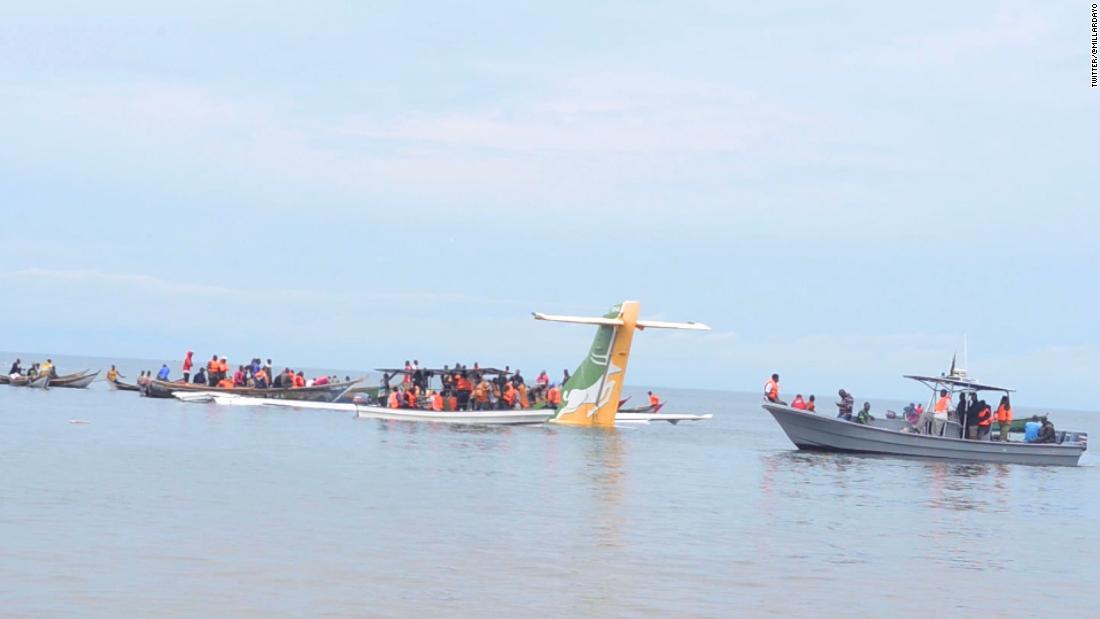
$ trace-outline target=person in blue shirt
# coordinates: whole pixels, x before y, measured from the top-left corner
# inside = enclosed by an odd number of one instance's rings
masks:
[[[1024,439],[1026,443],[1033,443],[1038,439],[1041,427],[1038,416],[1033,415],[1029,421],[1025,424]]]
[[[170,372],[168,367],[165,363],[158,372],[157,377],[158,380],[164,381],[168,380]]]

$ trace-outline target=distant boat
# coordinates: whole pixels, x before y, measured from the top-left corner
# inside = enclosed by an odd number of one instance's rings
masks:
[[[1087,447],[1087,432],[1057,431],[1058,443],[1029,443],[1018,441],[978,440],[963,438],[961,425],[952,421],[946,424],[941,435],[929,435],[908,431],[908,424],[896,419],[876,419],[867,425],[838,418],[828,414],[820,415],[776,403],[765,402],[762,407],[772,415],[791,441],[800,450],[846,452],[950,460],[1038,465],[1076,466]],[[1012,389],[977,383],[954,369],[948,376],[905,376],[933,389],[933,400],[942,388],[952,395],[985,391],[1008,393]]]

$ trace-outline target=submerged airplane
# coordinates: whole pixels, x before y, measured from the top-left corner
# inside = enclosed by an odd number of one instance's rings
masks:
[[[711,415],[689,415],[642,413],[619,413],[620,397],[625,378],[634,332],[648,328],[677,329],[704,331],[711,329],[706,324],[692,322],[674,322],[643,320],[638,318],[640,306],[638,301],[625,301],[613,307],[603,317],[586,317],[551,315],[536,312],[532,315],[538,320],[598,326],[588,355],[576,371],[563,386],[562,403],[549,421],[560,424],[593,427],[612,427],[618,422],[685,421],[708,419]]]

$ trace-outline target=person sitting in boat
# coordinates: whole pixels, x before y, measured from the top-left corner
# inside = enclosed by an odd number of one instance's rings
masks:
[[[417,388],[414,382],[405,391],[405,395],[403,404],[403,408],[412,409],[418,408]]]
[[[47,375],[52,378],[57,378],[56,368],[53,364],[52,359],[47,359],[45,363],[40,366],[38,372],[39,375]]]
[[[23,373],[23,369],[21,365],[21,359],[17,359],[13,363],[9,372],[9,375],[13,376],[22,375]]]
[[[1045,443],[1052,444],[1057,442],[1055,428],[1052,422],[1051,422],[1046,415],[1041,418],[1041,427],[1034,443]]]
[[[499,401],[499,407],[503,410],[511,410],[515,408],[516,398],[517,393],[515,388],[511,382],[507,382],[502,389]]]
[[[443,409],[443,398],[441,394],[434,391],[430,390],[428,391],[429,397],[431,410],[434,412],[441,412]]]
[[[778,374],[773,373],[770,378],[766,383],[764,387],[764,396],[767,401],[783,405],[787,403],[782,401],[779,398],[780,391],[779,378]]]
[[[157,379],[163,381],[169,381],[170,371],[167,364],[163,364],[157,374]]]
[[[806,410],[807,406],[806,403],[801,394],[796,394],[796,396],[792,402],[790,406],[793,408],[801,410]]]
[[[838,413],[837,418],[843,419],[848,421],[852,421],[852,413],[854,405],[854,397],[843,389],[839,389],[838,394],[841,400],[835,403],[838,408]]]
[[[226,377],[219,380],[216,386],[221,389],[233,389],[235,385],[233,380],[229,377]]]
[[[387,399],[387,407],[393,409],[401,408],[400,407],[401,398],[397,389],[391,390]]]
[[[556,409],[561,403],[561,389],[555,384],[551,383],[547,391],[546,398],[546,403],[547,407]]]
[[[813,413],[816,409],[816,402],[814,394],[810,394],[806,403],[806,411]]]
[[[1024,441],[1028,443],[1036,442],[1041,429],[1041,424],[1038,416],[1033,415],[1029,421],[1025,423],[1024,436]]]
[[[655,394],[651,391],[648,391],[649,406],[654,409],[661,407],[661,401],[659,396]]]
[[[992,412],[991,407],[983,400],[979,401],[976,425],[976,436],[977,440],[987,440],[991,432],[992,420]]]
[[[205,372],[205,368],[200,366],[197,372],[193,378],[193,384],[208,384],[207,377]]]
[[[865,402],[861,410],[857,414],[854,420],[857,423],[868,425],[875,418],[870,414],[871,407],[869,402]]]

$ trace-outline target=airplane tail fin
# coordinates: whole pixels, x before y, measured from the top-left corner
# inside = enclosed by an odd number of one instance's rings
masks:
[[[613,427],[625,377],[634,331],[649,328],[664,328],[708,330],[708,326],[698,323],[681,323],[638,320],[640,304],[635,301],[626,301],[613,307],[602,317],[563,316],[534,313],[535,319],[556,322],[596,325],[597,331],[587,356],[562,387],[562,401],[552,421],[563,424],[602,427]]]

